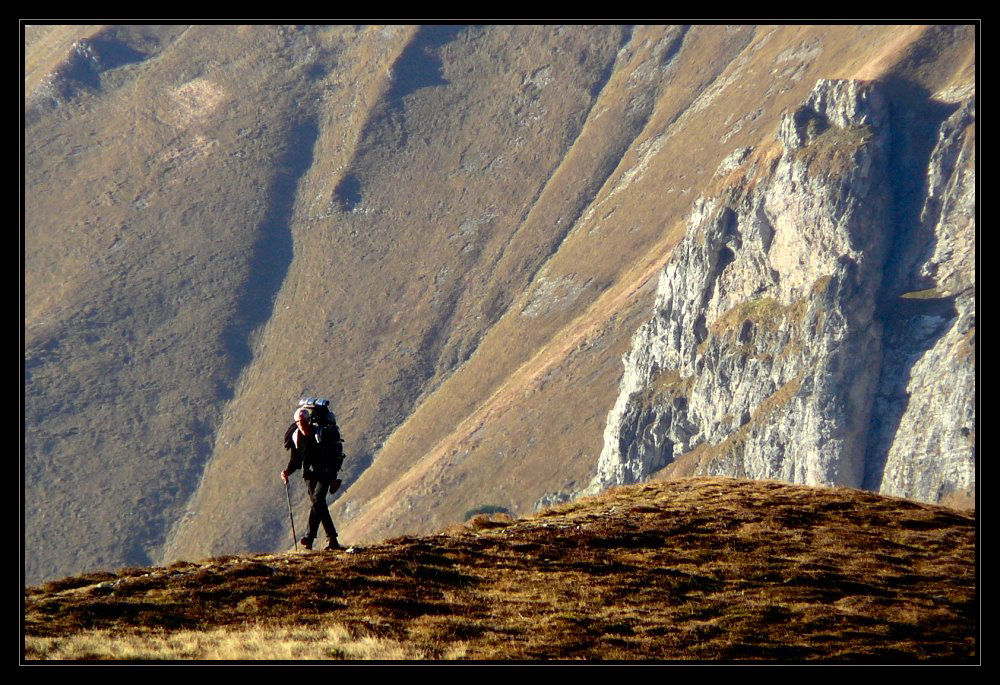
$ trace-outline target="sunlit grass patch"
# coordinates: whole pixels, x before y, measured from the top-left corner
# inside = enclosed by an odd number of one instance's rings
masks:
[[[129,634],[106,630],[87,631],[56,638],[26,638],[26,655],[27,659],[74,660],[219,660],[223,661],[264,660],[417,660],[432,658],[456,659],[464,655],[460,644],[449,645],[436,654],[401,641],[360,633],[341,625],[320,627],[259,625],[247,628],[219,628],[201,631],[139,631]]]

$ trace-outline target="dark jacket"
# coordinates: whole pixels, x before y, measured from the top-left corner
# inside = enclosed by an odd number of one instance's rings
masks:
[[[284,445],[291,453],[286,472],[290,474],[299,469],[303,468],[303,477],[307,480],[331,481],[335,478],[343,462],[343,445],[340,433],[335,424],[330,424],[320,430],[316,427],[314,434],[309,436],[302,435],[294,422],[286,432]]]

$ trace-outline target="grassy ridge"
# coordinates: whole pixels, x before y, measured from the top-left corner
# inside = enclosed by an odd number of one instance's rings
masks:
[[[767,482],[699,478],[621,488],[523,520],[479,518],[434,536],[398,538],[347,552],[220,557],[201,562],[76,576],[26,589],[26,658],[344,659],[605,660],[803,660],[975,662],[978,657],[974,514],[846,489],[821,489]]]
[[[733,150],[770,146],[783,109],[800,106],[818,78],[876,78],[890,71],[932,93],[975,88],[975,27],[821,25],[564,26],[130,25],[24,25],[24,434],[47,436],[24,444],[26,577],[31,584],[109,565],[143,565],[245,551],[276,551],[284,542],[284,499],[270,496],[282,457],[273,450],[299,395],[330,394],[342,423],[350,457],[335,514],[346,537],[371,542],[404,532],[430,532],[486,501],[529,513],[541,497],[589,483],[632,336],[651,310],[657,272],[682,234],[694,199],[726,180],[714,173]],[[302,363],[303,349],[315,350],[322,363]]]

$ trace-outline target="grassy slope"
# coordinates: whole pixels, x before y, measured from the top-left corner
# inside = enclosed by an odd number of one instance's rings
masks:
[[[84,569],[116,559],[150,559],[160,542],[157,535],[193,488],[193,469],[212,447],[205,439],[234,376],[225,363],[225,330],[238,308],[238,294],[247,277],[246,245],[254,242],[254,228],[263,222],[277,173],[271,160],[282,157],[288,122],[268,122],[232,96],[233,90],[252,90],[239,43],[215,46],[178,26],[133,38],[151,57],[107,73],[98,92],[89,81],[73,83],[71,95],[31,110],[26,124],[25,271],[26,413],[26,537],[29,578],[55,573],[69,565]],[[185,89],[184,63],[171,48],[180,44],[185,51],[232,64],[233,81],[223,88],[191,77]]]
[[[273,497],[274,474],[284,456],[276,448],[287,408],[299,391],[332,392],[348,444],[348,476],[356,476],[388,430],[405,419],[418,397],[436,388],[460,363],[504,308],[502,299],[520,291],[545,257],[545,232],[525,226],[525,217],[581,122],[590,91],[596,87],[621,38],[616,32],[548,34],[534,29],[520,41],[507,35],[515,29],[495,29],[463,34],[447,45],[440,72],[447,83],[414,91],[399,99],[389,92],[363,126],[360,143],[342,170],[336,172],[323,150],[341,135],[336,120],[319,136],[315,164],[305,179],[292,231],[306,245],[318,242],[322,249],[297,251],[273,316],[261,334],[258,352],[220,430],[230,443],[218,446],[194,507],[199,516],[175,531],[170,554],[214,553],[244,549],[268,549],[281,527],[263,531],[253,524],[262,516],[274,523],[284,519],[283,502]],[[258,498],[235,509],[220,493],[231,487],[228,476],[236,468],[249,470]],[[336,190],[344,177],[358,178],[360,202],[349,212],[336,199]],[[523,80],[549,68],[564,71],[564,78],[540,93]],[[293,331],[295,340],[312,340],[316,357],[303,361],[301,347],[287,344]],[[423,38],[418,33],[400,53],[413,60],[409,46]],[[308,206],[315,197],[323,198],[314,209]],[[479,133],[488,125],[493,135]]]
[[[907,58],[914,41],[928,43],[922,30],[863,27],[763,27],[753,31],[720,32],[716,27],[692,27],[651,95],[656,103],[613,172],[532,285],[490,333],[474,358],[411,415],[387,442],[376,464],[339,501],[348,539],[377,539],[380,535],[427,531],[477,505],[494,504],[527,513],[542,494],[587,483],[597,460],[606,414],[617,388],[620,355],[652,301],[646,285],[678,239],[690,202],[710,184],[719,161],[734,148],[771,142],[782,110],[800,103],[818,78],[871,77]],[[594,108],[601,113],[603,104],[627,102],[639,74],[649,67],[646,36],[635,35]],[[938,36],[936,74],[923,76],[932,91],[942,87],[960,68],[971,44],[951,44]],[[524,316],[545,293],[547,283],[589,284],[570,296],[553,289],[540,315]],[[570,153],[588,155],[586,127]],[[599,126],[596,115],[587,124]]]
[[[88,72],[30,110],[26,125],[25,292],[27,435],[46,435],[44,444],[29,438],[26,451],[26,571],[29,579],[117,562],[146,563],[160,555],[168,526],[181,516],[214,449],[217,432],[252,350],[251,331],[271,316],[272,300],[292,257],[289,218],[297,181],[310,160],[318,113],[314,102],[327,91],[348,91],[324,80],[364,37],[348,27],[299,32],[281,27],[114,28],[114,46],[135,45],[146,57],[99,74]],[[405,35],[365,52],[371,59],[353,61],[355,85],[389,58],[380,51],[405,42]],[[364,98],[361,87],[351,97]]]
[[[650,301],[647,285],[679,236],[680,219],[726,152],[769,137],[781,108],[799,102],[817,77],[851,76],[877,62],[894,64],[892,35],[905,45],[921,32],[890,27],[636,28],[630,35],[612,27],[556,31],[506,27],[442,34],[411,28],[169,27],[114,34],[149,58],[110,69],[54,107],[31,109],[26,126],[26,433],[47,435],[46,447],[26,449],[26,570],[29,581],[107,565],[247,550],[264,551],[281,545],[286,511],[275,474],[285,456],[276,447],[288,408],[300,392],[332,393],[347,436],[352,480],[379,454],[373,468],[341,498],[338,516],[354,540],[378,539],[388,531],[431,530],[476,505],[495,503],[526,513],[540,495],[588,479],[620,372],[618,360]],[[26,33],[26,93],[55,49],[89,31]],[[411,512],[384,506],[375,497],[411,483]],[[398,81],[415,62],[425,67],[423,87],[409,92]],[[938,46],[920,68],[934,69],[947,47]]]
[[[623,488],[519,520],[479,520],[431,536],[397,538],[347,552],[224,557],[157,568],[135,568],[63,579],[26,590],[27,658],[59,658],[384,658],[676,660],[836,660],[893,663],[920,660],[969,664],[978,660],[974,517],[967,513],[856,491],[726,479],[685,479]]]

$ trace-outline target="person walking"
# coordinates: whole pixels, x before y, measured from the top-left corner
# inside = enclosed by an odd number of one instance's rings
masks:
[[[300,403],[293,416],[294,422],[286,432],[284,446],[291,452],[289,462],[280,475],[286,486],[290,475],[301,467],[307,486],[311,503],[307,532],[299,541],[307,550],[311,550],[321,524],[328,539],[327,550],[343,549],[339,543],[338,536],[326,503],[326,495],[335,492],[341,484],[337,474],[343,463],[343,442],[333,414],[329,410],[327,401],[310,398]]]

